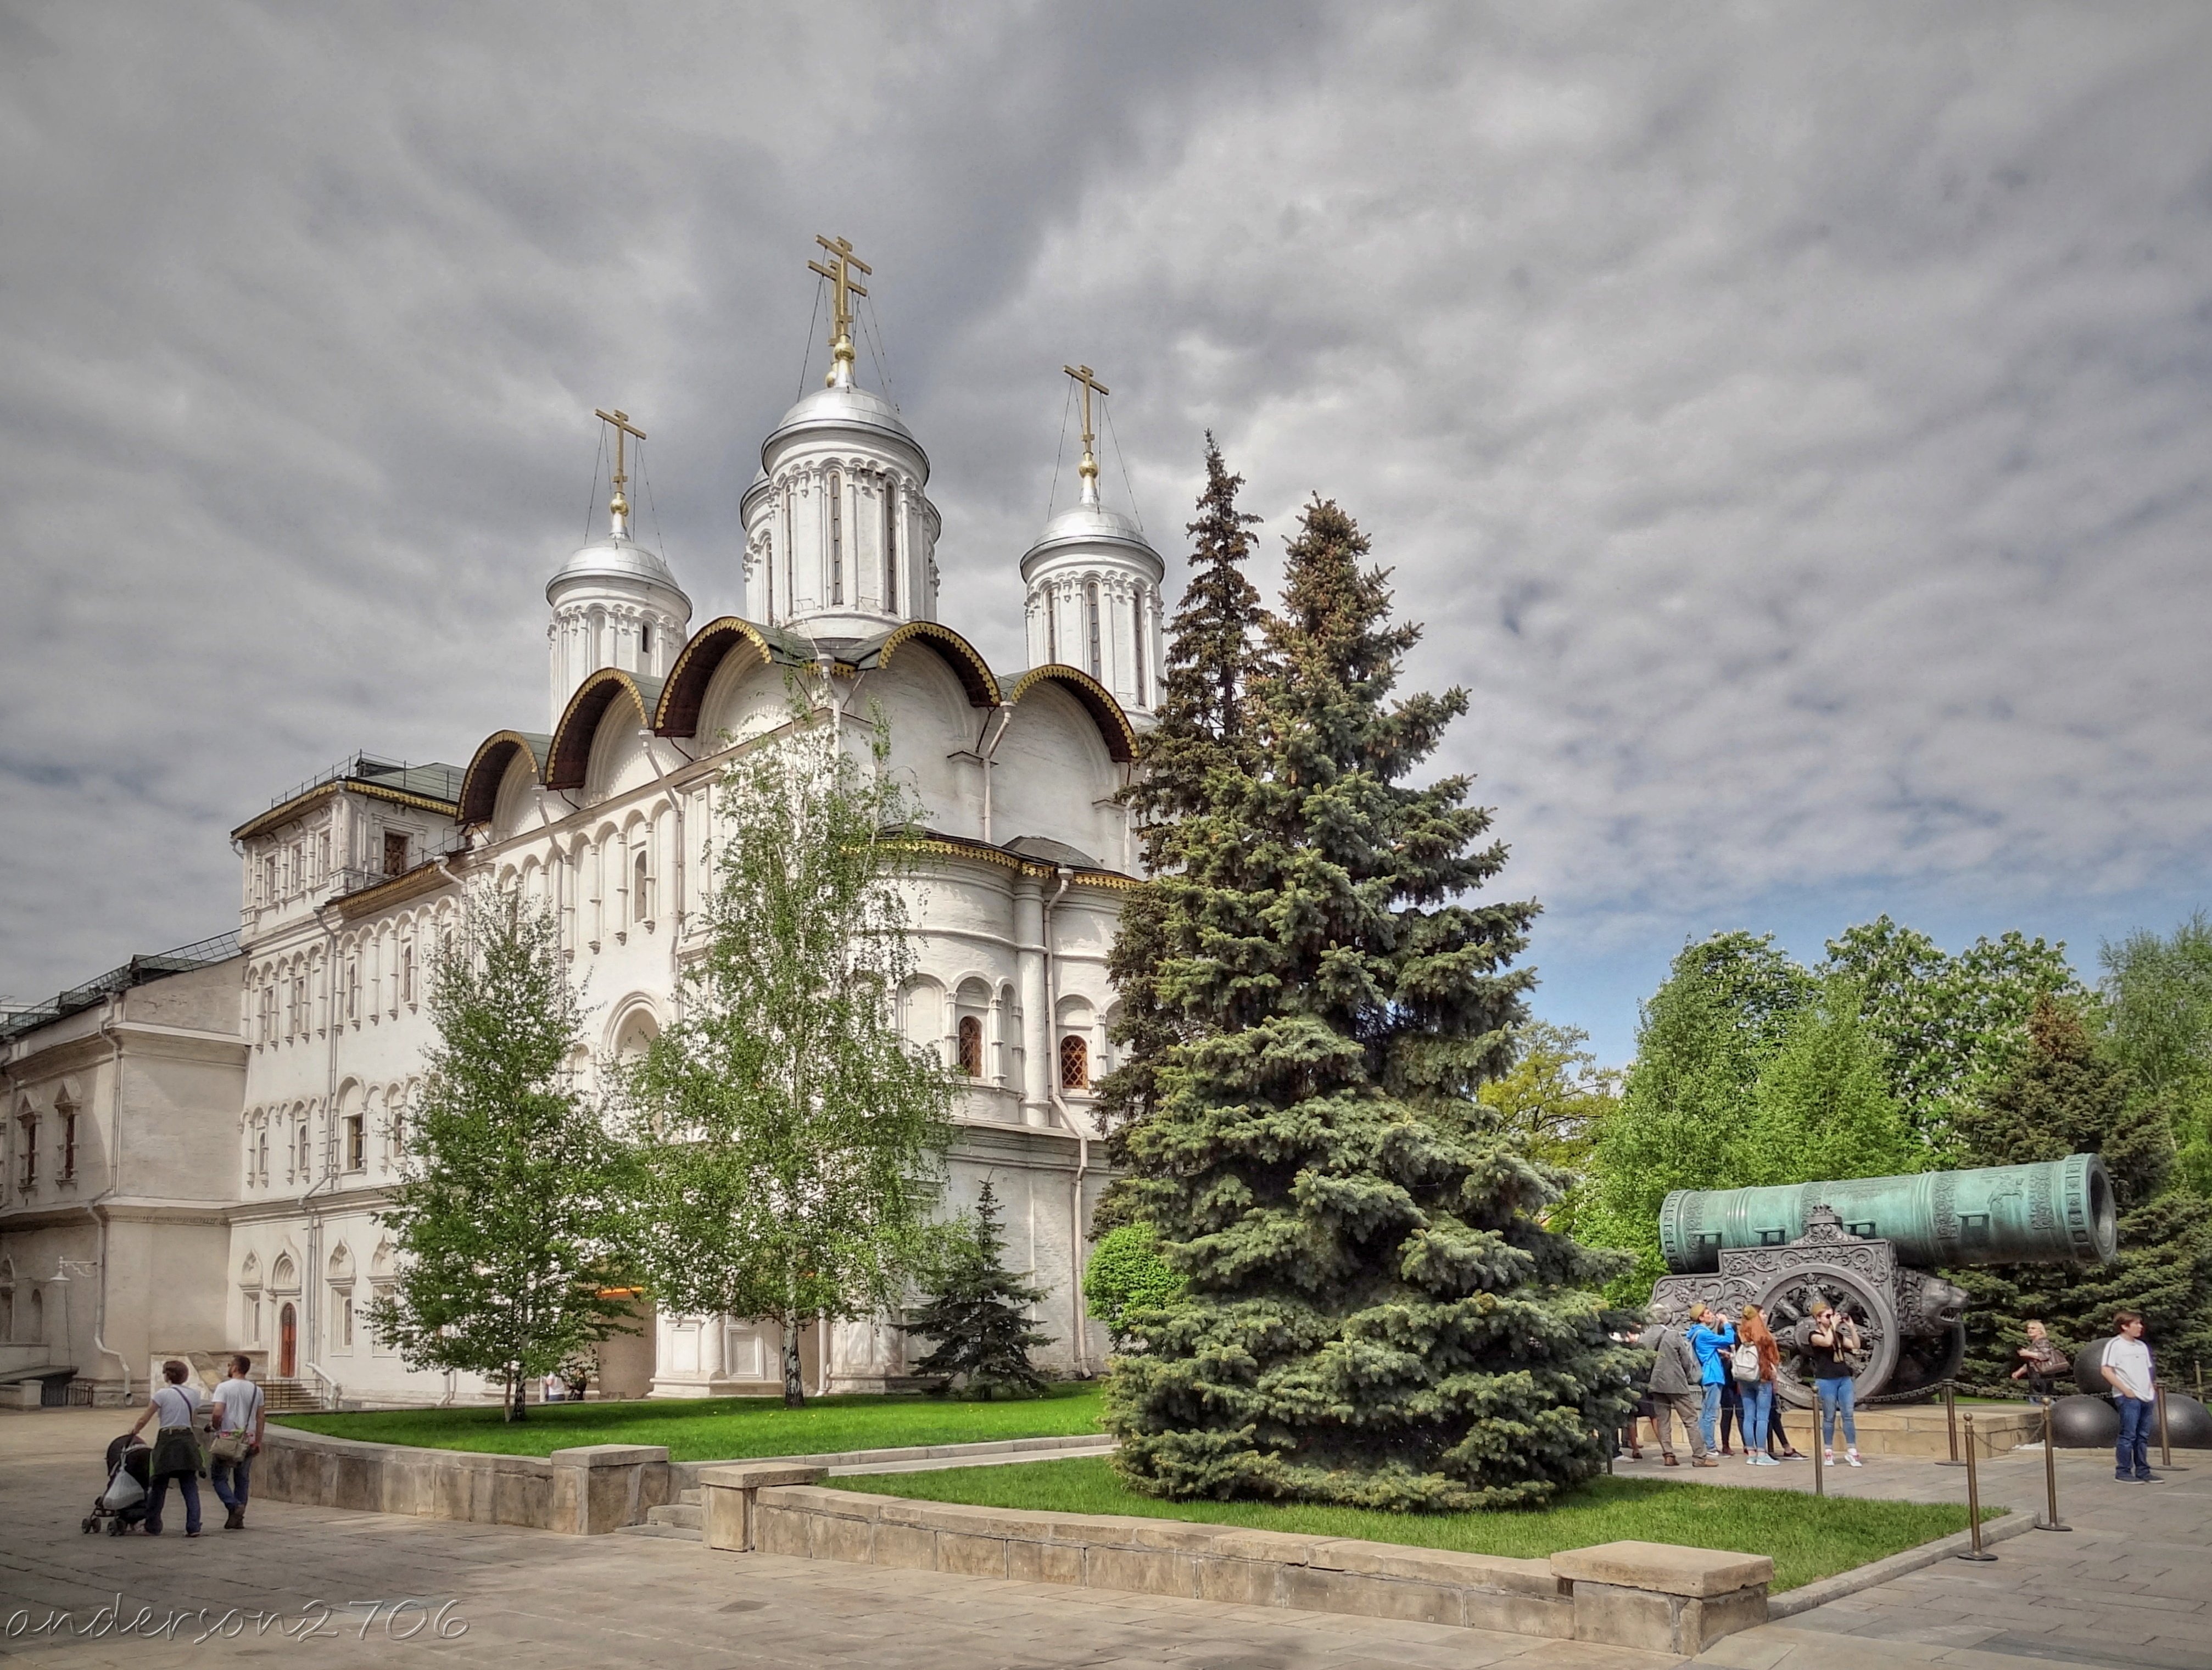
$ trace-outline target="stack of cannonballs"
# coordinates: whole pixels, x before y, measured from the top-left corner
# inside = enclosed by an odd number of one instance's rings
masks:
[[[2118,1442],[2120,1419],[2100,1371],[2105,1340],[2088,1345],[2074,1358],[2074,1373],[2081,1394],[2058,1399],[2052,1410],[2052,1431],[2058,1448],[2109,1448]],[[2169,1388],[2166,1394],[2166,1441],[2174,1448],[2212,1448],[2212,1414],[2198,1399]]]

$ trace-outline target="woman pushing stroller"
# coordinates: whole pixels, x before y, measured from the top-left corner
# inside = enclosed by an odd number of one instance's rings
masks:
[[[143,1527],[147,1534],[160,1535],[163,1509],[171,1479],[176,1480],[186,1509],[185,1536],[201,1535],[201,1508],[198,1482],[205,1468],[194,1424],[202,1406],[187,1385],[191,1369],[182,1360],[170,1359],[163,1364],[164,1384],[157,1387],[129,1436],[135,1439],[149,1421],[156,1424],[157,1432],[149,1470],[150,1484]]]

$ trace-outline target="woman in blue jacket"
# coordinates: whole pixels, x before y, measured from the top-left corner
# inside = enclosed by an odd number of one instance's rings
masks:
[[[1716,1451],[1716,1425],[1729,1373],[1727,1354],[1735,1343],[1735,1331],[1726,1317],[1700,1302],[1691,1309],[1692,1325],[1686,1336],[1699,1364],[1702,1400],[1699,1431],[1707,1454],[1699,1465],[1719,1466]]]

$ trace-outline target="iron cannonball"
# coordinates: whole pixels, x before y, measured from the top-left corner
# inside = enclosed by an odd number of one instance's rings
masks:
[[[2212,1448],[2212,1412],[2208,1412],[2205,1405],[2192,1396],[2170,1390],[2166,1394],[2167,1438],[2172,1448]]]
[[[2074,1376],[2082,1393],[2093,1396],[2109,1396],[2111,1388],[2102,1374],[2102,1359],[2106,1346],[2111,1343],[2110,1339],[2101,1339],[2084,1345],[2073,1358]]]
[[[2056,1445],[2062,1448],[2109,1448],[2116,1443],[2119,1434],[2119,1415],[2109,1400],[2084,1394],[2062,1397],[2052,1406],[2051,1422]]]

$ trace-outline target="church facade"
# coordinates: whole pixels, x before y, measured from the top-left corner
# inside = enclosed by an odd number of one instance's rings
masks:
[[[873,714],[888,723],[890,768],[909,789],[928,835],[912,900],[918,975],[901,996],[901,1027],[962,1070],[948,1207],[965,1206],[987,1177],[1006,1205],[1010,1259],[1042,1287],[1047,1366],[1081,1375],[1103,1363],[1103,1332],[1084,1320],[1079,1290],[1091,1206],[1103,1184],[1091,1087],[1114,1065],[1107,954],[1136,861],[1129,820],[1115,798],[1133,768],[1160,667],[1164,566],[1133,523],[1099,504],[1086,415],[1081,499],[1023,557],[1030,668],[1000,672],[941,618],[928,458],[893,405],[854,381],[844,250],[828,245],[837,302],[830,377],[774,427],[742,502],[744,614],[693,624],[690,599],[669,564],[630,534],[623,446],[640,431],[611,411],[617,458],[608,531],[562,563],[548,585],[548,705],[542,720],[486,737],[461,765],[403,766],[357,756],[232,831],[243,871],[238,956],[191,975],[235,982],[234,1068],[188,1120],[224,1199],[198,1203],[165,1284],[195,1295],[168,1339],[153,1321],[138,1351],[245,1349],[321,1401],[471,1401],[495,1393],[468,1378],[415,1373],[372,1336],[366,1309],[394,1274],[390,1236],[374,1217],[404,1163],[427,1044],[429,952],[472,885],[509,887],[550,913],[589,1013],[586,1075],[636,1050],[675,1019],[716,877],[715,783],[734,756],[788,726],[794,694],[862,738]],[[688,1397],[774,1390],[779,1377],[771,1331],[744,1318],[658,1314],[602,1353],[601,1385],[611,1394]],[[807,1381],[814,1390],[878,1389],[904,1372],[907,1345],[888,1325],[823,1321],[805,1341]],[[13,1163],[0,1236],[16,1281],[45,1255],[23,1237],[32,1224],[73,1221]],[[26,1112],[40,1107],[40,1030],[8,1043],[9,1095]],[[103,1363],[89,1340],[63,1343],[101,1385],[137,1353],[121,1346]],[[88,1193],[75,1219],[88,1236],[100,1209]]]

